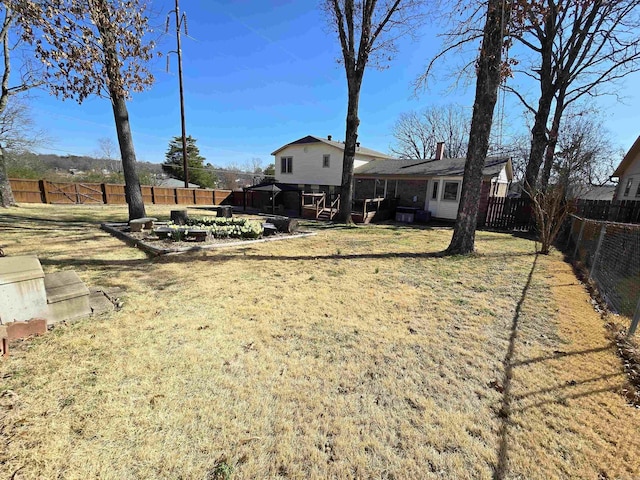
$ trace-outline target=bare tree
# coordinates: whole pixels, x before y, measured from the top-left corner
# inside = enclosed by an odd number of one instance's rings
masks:
[[[24,97],[15,96],[10,98],[4,109],[0,113],[0,145],[2,149],[11,151],[22,152],[33,148],[49,140],[45,132],[38,129],[34,124],[29,104]]]
[[[616,149],[610,141],[610,134],[603,125],[602,121],[592,116],[571,116],[566,123],[558,140],[550,177],[553,184],[562,186],[569,195],[576,195],[594,186],[601,186],[608,182],[615,165],[619,162],[623,155],[622,149]]]
[[[547,255],[550,251],[551,246],[557,237],[567,216],[575,210],[574,202],[566,199],[566,189],[561,185],[553,185],[545,191],[537,191],[531,195],[532,208],[536,222],[538,232],[538,236],[541,243],[540,253]]]
[[[543,190],[547,185],[562,120],[567,108],[586,96],[595,96],[607,93],[606,85],[640,69],[640,0],[583,0],[544,0],[537,2],[516,2],[523,19],[520,30],[512,37],[530,56],[520,53],[518,66],[513,68],[514,75],[538,81],[540,92],[535,105],[515,86],[507,86],[508,90],[515,94],[534,117],[531,146],[525,180],[532,192],[536,190],[540,169],[546,156],[547,161],[540,184]],[[549,125],[551,111],[553,116]]]
[[[499,86],[503,76],[502,59],[504,40],[510,16],[510,3],[506,0],[488,0],[482,44],[477,62],[477,71],[476,90],[461,195],[453,236],[447,251],[448,254],[466,254],[474,252],[475,237],[482,179],[482,173],[489,146],[494,111]]]
[[[413,112],[402,113],[394,125],[392,133],[396,141],[395,145],[391,148],[391,152],[400,158],[411,159],[425,159],[434,157],[437,143],[441,141],[445,143],[445,150],[444,154],[446,158],[460,158],[465,154],[468,141],[468,135],[470,124],[468,116],[462,106],[452,104],[442,106],[433,106],[425,108],[422,112]]]
[[[418,0],[385,0],[381,1],[371,0],[356,1],[352,0],[322,0],[331,27],[337,34],[340,44],[343,64],[345,69],[348,91],[345,140],[341,186],[342,201],[338,217],[342,222],[351,223],[351,205],[353,194],[353,168],[360,121],[358,117],[360,92],[364,75],[367,65],[381,66],[383,61],[389,59],[395,50],[395,40],[402,36],[411,32],[420,17],[419,7],[422,3]]]
[[[90,0],[86,2],[77,2],[73,0],[16,0],[13,4],[24,31],[23,38],[33,45],[36,57],[44,64],[44,78],[52,93],[58,97],[75,99],[80,103],[92,95],[108,98],[112,106],[125,180],[125,193],[130,219],[145,217],[145,210],[138,175],[136,171],[136,159],[126,102],[132,92],[142,91],[153,83],[153,78],[145,63],[152,58],[154,43],[146,40],[151,30],[146,13],[146,0]]]
[[[121,162],[117,154],[118,147],[117,146],[111,137],[102,137],[97,139],[98,145],[98,154],[99,158],[105,161],[108,170],[114,173],[121,173]]]
[[[8,141],[13,136],[14,140],[18,137],[22,137],[23,141],[30,137],[23,131],[11,132],[12,128],[20,125],[24,126],[25,122],[24,109],[20,108],[20,103],[13,103],[13,110],[8,110],[9,100],[19,93],[24,92],[41,84],[38,78],[38,73],[29,62],[25,62],[19,74],[20,78],[16,83],[12,78],[12,54],[18,46],[19,40],[11,41],[10,33],[18,30],[15,22],[16,16],[9,4],[3,2],[0,6],[0,10],[4,15],[0,32],[0,47],[2,51],[2,77],[0,81],[0,115],[2,119],[2,133],[4,140],[0,138],[0,206],[7,207],[15,203],[15,201],[8,178],[5,160],[5,151],[6,145],[3,141]]]

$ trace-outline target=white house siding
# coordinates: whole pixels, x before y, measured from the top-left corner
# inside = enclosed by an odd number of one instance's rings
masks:
[[[506,167],[503,167],[498,176],[491,180],[491,189],[489,195],[493,197],[506,197],[508,190],[509,182],[506,170]]]
[[[640,154],[633,161],[626,170],[619,180],[618,187],[616,194],[616,200],[640,200],[640,197],[636,196],[640,182]],[[632,182],[630,190],[626,196],[625,194],[625,190],[630,178]]]
[[[277,182],[282,183],[301,185],[341,186],[343,155],[343,150],[328,144],[319,142],[313,143],[290,145],[278,152],[275,156],[275,177]],[[281,157],[292,157],[292,173],[281,173]],[[356,154],[354,161],[354,168],[365,164],[375,158]],[[326,153],[330,155],[330,164],[328,168],[323,167],[323,157]]]
[[[455,220],[457,215],[458,206],[462,187],[462,177],[437,177],[429,181],[428,192],[428,203],[427,207],[433,217],[445,219]],[[450,200],[443,200],[444,183],[448,181],[459,183],[457,197],[456,201]],[[438,182],[437,200],[433,200],[431,196],[434,182]]]

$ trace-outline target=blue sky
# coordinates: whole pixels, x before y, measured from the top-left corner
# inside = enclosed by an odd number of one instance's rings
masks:
[[[264,166],[273,161],[269,153],[282,145],[308,134],[344,139],[346,104],[346,81],[343,67],[336,61],[339,55],[338,41],[328,27],[317,2],[279,0],[207,1],[181,0],[181,9],[187,13],[189,37],[182,37],[187,133],[196,138],[202,154],[213,165],[224,166],[234,163],[241,166],[252,158],[261,158]],[[426,26],[420,33],[420,38],[400,41],[398,53],[385,70],[367,69],[361,93],[359,138],[363,146],[386,152],[393,141],[391,128],[400,113],[433,105],[456,103],[472,108],[473,88],[451,91],[446,68],[442,65],[430,89],[415,97],[411,84],[440,46],[437,27]],[[98,138],[106,137],[116,138],[111,107],[107,100],[92,98],[79,105],[72,101],[60,101],[43,92],[34,95],[31,105],[35,122],[53,141],[39,150],[59,154],[90,155],[98,152]],[[169,139],[180,134],[177,62],[175,55],[170,57],[170,72],[166,73],[166,60],[164,56],[151,65],[156,81],[150,90],[134,96],[128,106],[138,161],[163,162]],[[640,78],[637,74],[624,81],[625,105],[610,98],[599,99],[613,143],[627,150],[640,133],[637,122],[640,105]],[[525,129],[521,109],[508,99],[507,108],[509,120],[504,128],[507,133]],[[173,8],[173,1],[155,0],[152,5],[157,15],[152,21],[162,32],[167,11]],[[175,34],[161,37],[158,48],[164,54],[175,48]]]

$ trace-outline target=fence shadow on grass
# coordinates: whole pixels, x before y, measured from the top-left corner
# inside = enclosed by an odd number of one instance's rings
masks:
[[[537,252],[508,252],[486,253],[470,255],[450,255],[445,251],[423,252],[394,252],[372,253],[340,253],[313,255],[274,255],[252,254],[250,248],[244,248],[233,254],[216,252],[212,255],[202,255],[203,251],[199,251],[185,254],[157,257],[160,261],[175,263],[207,262],[214,263],[236,260],[269,262],[292,261],[350,260],[420,259],[441,258],[456,261],[467,259],[474,259],[514,257],[537,257]]]

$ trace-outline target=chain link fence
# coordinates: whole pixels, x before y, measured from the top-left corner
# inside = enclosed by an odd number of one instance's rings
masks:
[[[617,223],[586,219],[572,215],[568,243],[568,253],[572,255],[572,259],[581,263],[589,273],[590,279],[595,282],[600,293],[614,312],[633,318],[630,334],[632,334],[640,318],[640,225]]]

